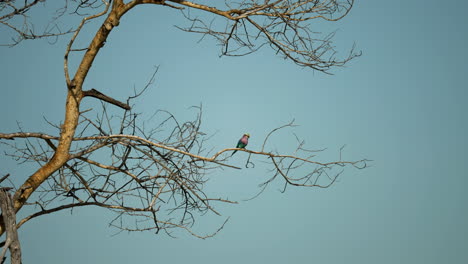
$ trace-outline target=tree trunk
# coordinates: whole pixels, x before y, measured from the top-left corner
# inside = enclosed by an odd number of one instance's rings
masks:
[[[9,248],[11,257],[11,264],[21,264],[21,252],[16,225],[16,217],[15,210],[13,206],[11,195],[8,191],[11,188],[0,188],[0,207],[2,211],[3,221],[5,225],[6,235],[6,239],[5,244],[0,257],[0,262],[3,263],[7,249]]]

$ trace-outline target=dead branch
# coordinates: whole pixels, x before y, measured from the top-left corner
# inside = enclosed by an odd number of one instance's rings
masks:
[[[224,25],[208,23],[199,17],[192,17],[188,11],[183,13],[191,25],[184,27],[178,27],[182,30],[214,37],[221,44],[222,55],[229,56],[241,56],[249,54],[265,46],[272,48],[276,54],[288,59],[302,67],[306,67],[326,73],[333,67],[342,66],[362,53],[354,51],[354,45],[347,55],[337,59],[337,52],[331,43],[335,33],[323,34],[312,31],[311,21],[320,19],[332,22],[340,20],[348,14],[353,6],[354,0],[329,1],[325,0],[279,0],[273,1],[265,0],[243,1],[238,3],[226,1],[223,9],[204,5],[188,1],[172,0],[172,2],[188,7],[212,13],[228,19]]]
[[[117,106],[126,110],[130,110],[131,109],[129,105],[125,103],[121,102],[102,93],[94,89],[90,89],[92,90],[83,91],[85,97],[87,96],[96,98],[106,102]]]

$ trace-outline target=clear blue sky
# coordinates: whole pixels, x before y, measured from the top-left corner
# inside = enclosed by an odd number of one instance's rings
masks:
[[[337,159],[339,148],[346,143],[345,159],[374,159],[373,167],[362,171],[347,170],[339,182],[330,189],[290,189],[284,194],[272,187],[256,199],[235,205],[217,207],[224,217],[200,217],[196,229],[203,233],[214,229],[230,216],[230,220],[221,233],[212,239],[200,240],[180,231],[177,239],[150,233],[124,233],[112,237],[115,231],[106,225],[113,215],[94,209],[80,209],[47,216],[31,221],[20,229],[24,263],[188,263],[307,263],[340,264],[409,263],[413,264],[468,263],[467,138],[468,93],[466,88],[468,33],[467,3],[462,1],[402,1],[357,1],[351,13],[339,23],[329,25],[327,29],[337,29],[337,44],[344,49],[355,42],[364,55],[329,76],[300,68],[275,56],[267,49],[247,57],[235,58],[218,58],[219,48],[210,40],[196,43],[200,36],[181,32],[172,26],[181,24],[182,16],[175,10],[147,6],[130,12],[112,34],[93,66],[85,85],[122,99],[131,94],[133,86],[143,86],[156,65],[161,65],[155,86],[139,102],[137,109],[147,114],[161,108],[173,112],[181,119],[190,119],[195,115],[188,107],[202,103],[204,108],[203,131],[216,134],[209,143],[219,149],[233,146],[243,132],[252,134],[249,149],[258,150],[267,131],[295,118],[301,126],[275,139],[274,147],[281,152],[295,142],[292,132],[305,139],[311,148],[329,148],[324,157]],[[47,131],[43,116],[56,123],[62,120],[66,90],[63,74],[63,57],[67,36],[53,46],[42,40],[25,42],[13,48],[0,48],[0,116],[1,132],[17,131],[17,121],[27,131]],[[258,192],[257,184],[268,177],[262,170],[225,171],[214,176],[218,192],[240,201]],[[34,171],[34,164],[17,165],[1,153],[0,173],[10,172],[20,183]],[[232,162],[240,166],[247,155],[238,153]],[[0,31],[0,40],[9,36]]]

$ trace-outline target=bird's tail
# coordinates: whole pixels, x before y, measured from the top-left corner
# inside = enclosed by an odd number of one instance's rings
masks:
[[[231,157],[238,151],[236,150],[232,152],[234,153],[231,154]]]

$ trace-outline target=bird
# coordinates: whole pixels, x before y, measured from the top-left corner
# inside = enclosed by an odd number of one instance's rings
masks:
[[[241,149],[245,148],[248,144],[248,140],[250,136],[250,134],[246,133],[245,134],[244,133],[242,137],[238,142],[236,148],[241,148]],[[230,155],[232,156],[238,151],[236,150]]]

